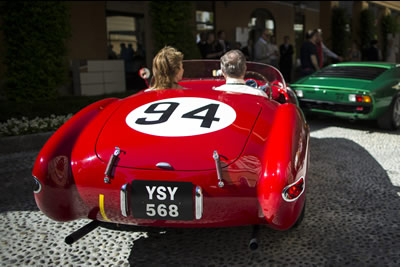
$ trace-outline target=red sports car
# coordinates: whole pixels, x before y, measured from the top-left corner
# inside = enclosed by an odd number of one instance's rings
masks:
[[[226,82],[219,72],[219,61],[213,60],[184,61],[185,77],[179,84],[186,89],[145,90],[124,99],[108,98],[90,105],[71,118],[49,139],[38,156],[33,171],[35,182],[34,196],[39,209],[53,220],[68,221],[84,218],[94,220],[65,242],[71,243],[97,226],[99,221],[142,226],[177,227],[219,227],[249,225],[265,225],[278,230],[287,230],[302,220],[305,208],[305,194],[309,156],[309,128],[299,107],[294,93],[286,84],[280,72],[269,65],[248,62],[245,80],[255,90],[264,90],[268,97],[236,92],[213,90]]]

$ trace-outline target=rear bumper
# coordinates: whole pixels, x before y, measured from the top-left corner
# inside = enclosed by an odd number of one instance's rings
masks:
[[[256,184],[259,173],[248,171],[233,173],[223,167],[224,187],[219,188],[216,170],[190,171],[149,170],[114,167],[114,173],[108,184],[103,181],[105,165],[99,164],[97,168],[79,168],[73,171],[77,188],[85,203],[90,210],[95,211],[84,217],[101,221],[132,225],[163,227],[221,227],[260,224],[268,223],[260,212]],[[191,216],[183,218],[179,216],[176,220],[170,217],[175,215],[173,206],[177,206],[180,214],[182,207],[186,207],[184,213],[190,212]],[[182,185],[189,185],[189,189],[184,187],[185,193],[184,200],[177,200]],[[174,192],[174,186],[180,187],[176,193],[174,201],[170,201],[170,192]],[[141,184],[142,190],[134,192],[135,187]],[[172,216],[163,215],[166,210],[172,212]],[[201,199],[197,197],[198,187],[201,191]],[[143,216],[136,216],[139,208]],[[158,191],[159,187],[164,187],[163,192]],[[161,219],[159,215],[166,216]]]
[[[373,109],[373,104],[357,103],[341,103],[326,101],[313,100],[300,98],[299,101],[300,106],[304,111],[308,111],[317,113],[321,113],[340,117],[362,119],[372,119]]]

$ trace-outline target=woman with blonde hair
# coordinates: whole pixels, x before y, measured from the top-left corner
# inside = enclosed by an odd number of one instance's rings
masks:
[[[153,60],[153,71],[154,79],[152,83],[152,89],[184,89],[177,83],[182,80],[183,73],[184,71],[182,62],[183,60],[183,54],[176,49],[170,46],[166,46],[157,53]]]

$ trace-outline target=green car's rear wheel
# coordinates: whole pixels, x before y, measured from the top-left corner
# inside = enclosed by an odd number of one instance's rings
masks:
[[[392,130],[399,129],[400,127],[400,93],[398,93],[393,99],[393,100],[389,108],[377,121],[380,128]]]

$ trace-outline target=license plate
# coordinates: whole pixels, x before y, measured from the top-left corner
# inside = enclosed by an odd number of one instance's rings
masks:
[[[189,182],[174,182],[158,181],[134,180],[131,184],[131,200],[132,214],[134,218],[141,219],[173,220],[181,220],[188,221],[193,220],[193,184]]]

